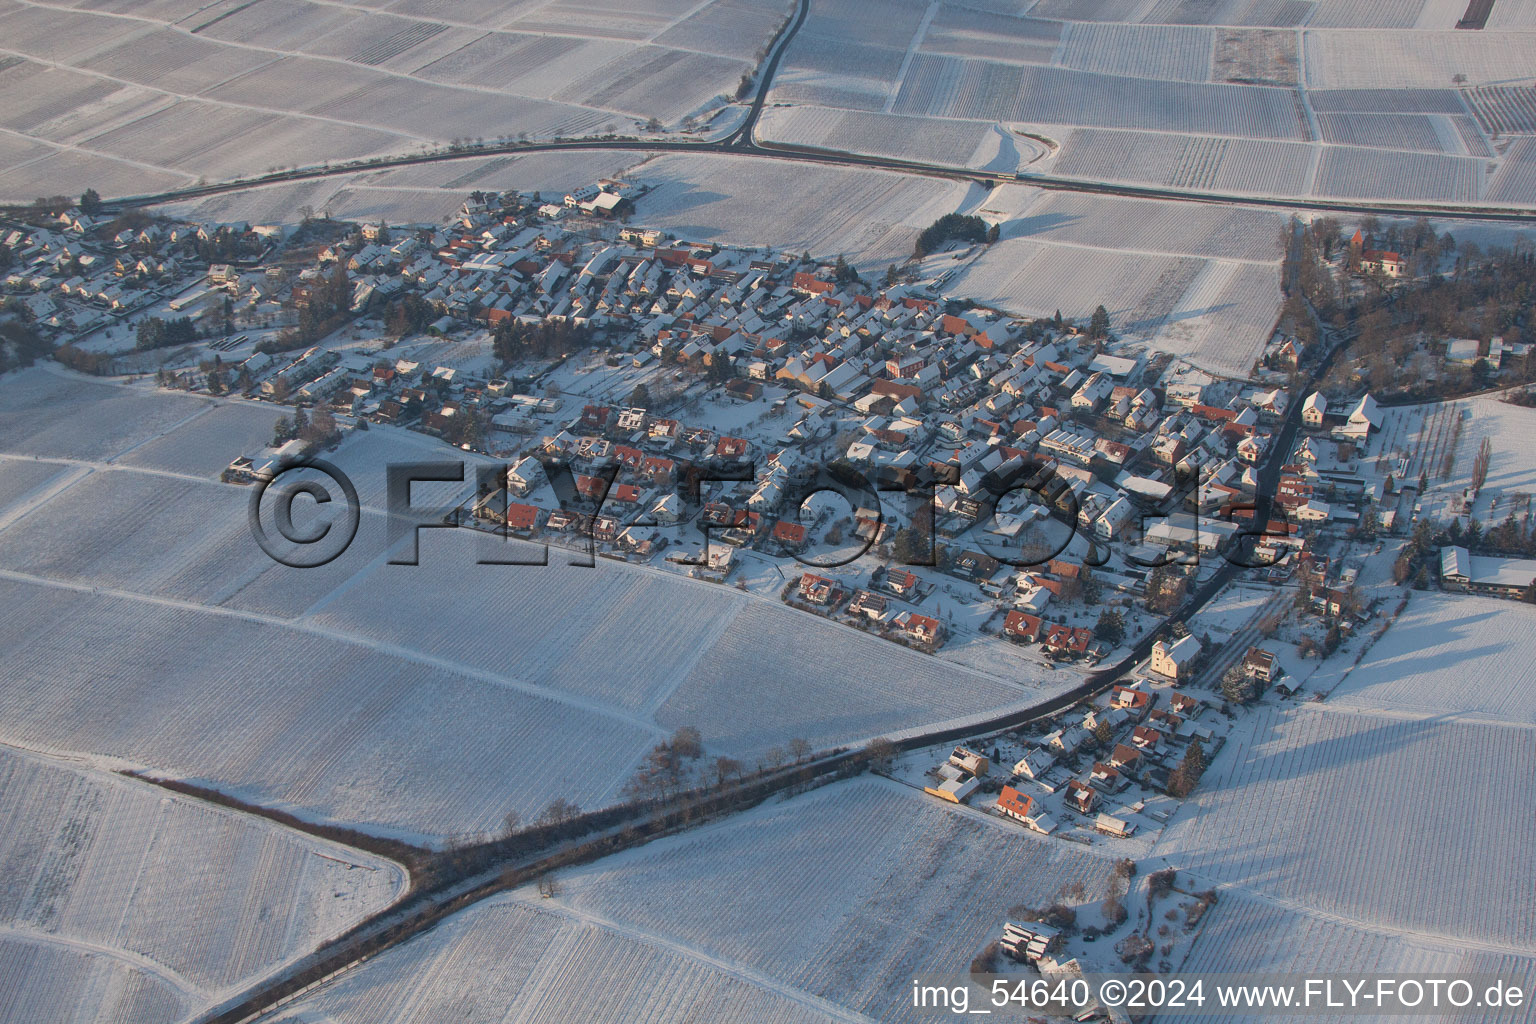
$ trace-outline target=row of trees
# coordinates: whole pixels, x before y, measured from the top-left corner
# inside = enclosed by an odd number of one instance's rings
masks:
[[[183,317],[167,320],[156,317],[147,317],[139,323],[136,333],[136,349],[140,351],[191,344],[195,343],[199,338],[199,332],[191,318]]]

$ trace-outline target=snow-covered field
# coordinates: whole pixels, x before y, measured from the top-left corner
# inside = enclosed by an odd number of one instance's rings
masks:
[[[749,5],[732,0],[602,8],[556,3],[519,11],[497,4],[395,2],[386,13],[343,4],[285,0],[281,3],[238,5],[111,5],[110,10],[85,10],[54,3],[10,3],[0,10],[0,129],[25,147],[0,164],[0,198],[12,201],[94,187],[104,195],[138,194],[194,181],[263,173],[271,169],[408,152],[461,139],[567,136],[635,131],[652,116],[674,129],[688,116],[707,116],[722,107],[790,9],[788,1]]]
[[[529,1007],[527,1020],[545,1020],[554,1007],[579,1007],[582,1020],[682,1019],[739,1020],[912,1020],[910,981],[919,972],[962,972],[1018,904],[1042,905],[1076,882],[1091,900],[1101,897],[1112,862],[1077,845],[1034,837],[1016,825],[944,804],[893,782],[869,778],[842,783],[560,874],[558,896],[542,901],[528,888],[475,908],[294,1007],[292,1021],[440,1020],[451,1013],[496,1020],[514,1007]],[[488,984],[467,984],[474,970],[501,964]],[[657,986],[658,978],[677,979],[673,987]]]
[[[1359,709],[1411,715],[1473,717],[1536,726],[1536,707],[1530,698],[1536,677],[1529,652],[1536,641],[1536,619],[1527,605],[1500,599],[1439,593],[1415,594],[1406,610],[1330,696],[1330,702]]]
[[[957,208],[969,193],[967,185],[877,171],[814,166],[748,158],[663,156],[639,167],[632,175],[656,186],[638,204],[637,221],[667,229],[685,240],[751,245],[763,245],[826,256],[845,255],[848,261],[864,269],[879,269],[910,256],[918,233],[940,216]]]
[[[421,538],[419,567],[392,565],[384,517],[386,464],[463,456],[422,435],[386,428],[355,434],[329,458],[353,479],[365,507],[357,539],[341,559],[313,571],[274,565],[256,548],[247,521],[248,489],[217,483],[216,464],[269,438],[271,409],[89,382],[39,369],[11,377],[0,397],[0,421],[17,424],[17,448],[46,450],[43,461],[8,452],[0,461],[0,635],[9,666],[0,683],[0,741],[102,757],[198,779],[307,815],[418,838],[493,830],[509,808],[531,818],[557,795],[591,808],[611,803],[642,752],[668,730],[696,724],[711,751],[751,759],[798,736],[824,747],[1027,703],[1071,684],[1067,678],[1012,670],[1005,679],[927,656],[733,589],[603,559],[593,568],[572,567],[568,553],[554,550],[547,567],[474,564],[495,542],[467,531],[429,531]],[[474,484],[417,486],[413,502],[455,504]],[[71,411],[71,422],[29,434],[47,403]],[[554,772],[575,742],[583,752],[580,772]],[[106,419],[124,409],[136,412],[136,431]]]
[[[1200,938],[1180,970],[1195,972],[1273,972],[1279,974],[1312,974],[1325,964],[1328,971],[1432,975],[1454,971],[1501,976],[1529,991],[1536,976],[1536,962],[1530,955],[1462,946],[1427,935],[1415,935],[1357,927],[1329,915],[1224,889],[1217,906],[1208,912]],[[1434,1019],[1469,1024],[1484,1021],[1530,1021],[1536,1012],[1526,1004],[1518,1008],[1482,1008],[1436,1014]],[[1338,1015],[1308,1014],[1308,1021],[1347,1021],[1359,1018]],[[1225,1019],[1240,1021],[1273,1020],[1273,1016],[1234,1016]]]
[[[1359,711],[1304,705],[1252,711],[1207,771],[1199,789],[1171,821],[1153,852],[1208,878],[1254,891],[1264,897],[1334,915],[1369,929],[1424,935],[1528,953],[1536,947],[1536,895],[1525,879],[1526,851],[1536,839],[1536,796],[1524,767],[1536,753],[1536,732],[1527,725],[1477,724],[1457,719],[1406,717],[1384,710]]]
[[[148,784],[0,746],[0,817],[13,824],[0,835],[0,968],[0,1020],[13,1024],[53,1021],[143,1021],[183,1019],[242,983],[254,980],[386,906],[404,891],[405,874],[397,865],[186,797],[170,795]]]

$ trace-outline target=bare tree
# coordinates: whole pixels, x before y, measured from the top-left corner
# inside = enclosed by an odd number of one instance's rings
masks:
[[[580,814],[579,806],[563,797],[557,797],[549,803],[541,813],[535,824],[541,827],[557,826],[565,824]]]
[[[894,744],[888,738],[880,737],[869,742],[865,749],[865,754],[872,771],[888,771],[898,751]]]
[[[509,811],[504,815],[503,822],[503,836],[510,836],[516,833],[519,829],[521,825],[521,819],[519,813],[514,809]]]
[[[790,757],[797,763],[807,759],[812,751],[812,745],[805,739],[797,737],[789,740],[787,747]]]

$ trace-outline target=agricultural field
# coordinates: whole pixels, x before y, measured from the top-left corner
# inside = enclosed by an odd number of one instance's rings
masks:
[[[1536,949],[1536,893],[1521,881],[1522,852],[1536,837],[1536,797],[1518,768],[1536,754],[1536,732],[1526,727],[1325,706],[1266,708],[1252,712],[1212,764],[1199,789],[1167,826],[1153,853],[1214,882],[1239,884],[1263,897],[1298,904],[1370,929],[1414,933],[1520,950]],[[1496,820],[1498,828],[1477,827]]]
[[[1378,640],[1332,694],[1329,701],[1340,706],[1405,715],[1451,716],[1536,726],[1536,710],[1528,699],[1532,676],[1528,651],[1532,636],[1528,609],[1511,601],[1467,595],[1418,593],[1382,639]]]
[[[790,10],[790,3],[661,3],[595,12],[583,5],[550,4],[520,11],[500,5],[399,2],[386,11],[305,0],[273,0],[251,5],[140,5],[104,13],[37,2],[0,7],[0,126],[13,152],[0,162],[0,200],[28,200],[39,193],[78,192],[91,185],[104,195],[140,194],[193,181],[259,174],[277,168],[410,152],[459,140],[638,132],[654,116],[670,131],[691,117],[707,119],[725,105]]]
[[[1052,169],[1058,174],[1096,181],[1159,184],[1194,189],[1263,195],[1306,194],[1315,147],[1304,143],[1202,136],[1184,137],[1170,134],[1084,128],[1071,130],[1063,142],[1063,152]]]
[[[954,210],[970,192],[966,185],[869,170],[808,166],[738,157],[662,156],[633,170],[632,176],[655,186],[638,204],[637,219],[693,241],[770,246],[822,256],[843,255],[862,270],[880,270],[911,255],[918,233],[942,214]]]
[[[0,973],[8,997],[0,1005],[0,1019],[9,1022],[155,1020],[182,1019],[214,1002],[223,994],[307,952],[403,894],[404,870],[388,862],[133,780],[0,746],[0,808],[8,821],[27,823],[0,836]]]
[[[1099,303],[1105,305],[1117,335],[1131,341],[1151,339],[1202,268],[1203,260],[1190,257],[1135,254],[1056,245],[1020,237],[1004,240],[989,247],[945,286],[947,291],[1018,315],[1049,316],[1058,308],[1065,315],[1085,320]]]
[[[1208,262],[1168,316],[1164,325],[1151,343],[1152,348],[1180,356],[1189,363],[1215,373],[1238,377],[1249,375],[1278,319],[1282,302],[1275,265],[1215,260]]]
[[[0,641],[11,656],[0,689],[0,741],[97,756],[199,780],[308,816],[426,840],[493,830],[509,808],[531,817],[557,795],[591,808],[611,803],[642,752],[672,728],[697,724],[711,750],[749,760],[798,736],[822,747],[1020,705],[1071,684],[1056,676],[997,679],[726,588],[603,560],[594,568],[572,567],[567,552],[552,552],[549,567],[475,564],[496,542],[464,531],[425,533],[418,567],[385,564],[392,547],[382,516],[388,462],[463,456],[422,435],[381,427],[352,437],[329,457],[354,480],[364,507],[357,539],[340,559],[313,571],[274,565],[256,548],[246,519],[249,489],[217,483],[217,463],[269,438],[271,409],[99,384],[34,369],[9,381],[0,416],[16,425],[14,451],[0,453]],[[72,436],[29,434],[37,401],[76,411]],[[582,772],[569,777],[544,770],[577,735],[587,752]],[[468,482],[415,488],[415,502],[454,504],[474,485]],[[98,408],[134,410],[141,430],[102,434]]]
[[[1471,202],[1479,199],[1485,163],[1476,158],[1338,146],[1324,148],[1314,191],[1315,195],[1351,198],[1385,198]]]
[[[1201,935],[1180,970],[1217,973],[1261,971],[1289,974],[1315,971],[1321,963],[1338,972],[1434,974],[1448,972],[1496,974],[1529,989],[1536,976],[1536,963],[1529,954],[1467,947],[1432,936],[1373,930],[1300,907],[1254,897],[1228,887],[1221,891],[1220,902],[1206,914]],[[1435,1019],[1466,1024],[1483,1021],[1518,1022],[1531,1020],[1536,1011],[1525,1006],[1497,1011],[1490,1008],[1437,1014]],[[1346,1022],[1354,1017],[1309,1013],[1308,1020]],[[1273,1017],[1233,1015],[1230,1020],[1260,1022]],[[1183,885],[1199,884],[1186,876]]]
[[[759,122],[758,137],[772,142],[949,165],[982,166],[990,170],[1018,171],[1036,152],[1020,152],[1022,140],[1010,135],[1006,144],[1014,151],[992,158],[997,147],[986,145],[998,130],[986,122],[902,116],[864,111],[813,107],[768,108]],[[977,158],[984,154],[989,158],[984,161]]]
[[[1079,884],[1089,900],[1101,898],[1113,862],[1078,847],[1029,835],[1020,826],[945,805],[892,781],[859,778],[562,873],[557,896],[541,900],[528,888],[484,904],[365,967],[354,976],[297,1004],[292,1020],[440,1019],[451,1010],[493,1020],[513,1008],[554,1006],[581,1005],[584,1019],[611,1020],[627,1008],[643,1014],[636,1000],[665,1000],[672,1016],[629,1019],[673,1019],[691,1009],[703,1018],[720,1019],[716,1001],[731,998],[754,1020],[913,1020],[909,984],[917,972],[962,972],[1018,904],[1038,905]],[[471,972],[495,959],[495,988],[465,984]],[[657,977],[678,979],[672,989],[656,989]]]
[[[1309,30],[1303,33],[1303,57],[1306,85],[1313,89],[1445,89],[1453,87],[1453,76],[1464,75],[1467,86],[1529,82],[1534,76],[1529,58],[1536,36],[1523,32],[1455,31],[1432,32],[1393,30],[1373,31],[1368,48],[1361,46],[1358,32]]]

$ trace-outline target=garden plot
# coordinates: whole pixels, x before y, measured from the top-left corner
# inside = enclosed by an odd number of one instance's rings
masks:
[[[260,3],[248,4],[227,0],[186,21],[190,31],[196,34],[244,45],[274,50],[294,50],[309,42],[364,16],[361,12],[344,5],[316,3],[305,0],[264,0]]]
[[[308,180],[240,190],[206,198],[162,205],[155,208],[157,212],[169,217],[203,223],[212,223],[244,221],[256,224],[280,223],[293,218],[294,212],[308,206],[321,215],[328,211],[328,200],[338,189],[337,181],[353,179],[333,178]]]
[[[1372,32],[1368,46],[1362,46],[1358,32],[1309,30],[1302,35],[1306,82],[1313,89],[1449,89],[1456,74],[1465,75],[1468,86],[1528,82],[1536,77],[1530,59],[1536,36],[1530,33],[1473,31],[1423,32],[1385,30]]]
[[[753,159],[691,156],[664,156],[635,168],[633,176],[656,187],[640,201],[638,217],[644,222],[690,239],[742,245],[764,245],[821,255],[845,255],[849,262],[866,269],[881,268],[909,257],[919,233],[941,215],[955,210],[967,195],[969,186],[877,171],[791,165]]]
[[[1529,697],[1536,677],[1529,654],[1533,628],[1528,608],[1505,600],[1469,595],[1414,594],[1408,607],[1330,696],[1330,702],[1348,707],[1414,715],[1487,717],[1536,726],[1536,709]]]
[[[430,1024],[447,1019],[541,1021],[562,1024],[576,1014],[582,1021],[647,1024],[679,1020],[760,1021],[764,1024],[810,1024],[847,1019],[846,1015],[735,965],[706,959],[659,935],[653,936],[594,923],[513,897],[502,896],[467,909],[404,946],[395,948],[343,980],[308,997],[276,1019],[291,1024],[321,1019],[338,1024],[372,1024],[383,1019],[408,1024]]]
[[[28,1016],[8,997],[0,1021],[54,1020],[60,1006],[77,1006],[84,1020],[179,1019],[239,985],[307,952],[390,903],[405,890],[405,874],[396,864],[150,786],[150,785],[0,747],[0,818],[23,826],[0,834],[0,862],[7,866],[0,888],[0,971],[10,995],[51,983],[54,1002]],[[160,1007],[174,1011],[168,1016],[125,1018],[89,1006],[108,982],[106,1005],[119,1013]]]
[[[1189,363],[1219,374],[1245,378],[1252,370],[1276,324],[1282,303],[1277,266],[1270,264],[1239,263],[1217,260],[1208,262],[1175,307],[1169,313],[1165,324],[1151,342],[1153,348],[1180,356]]]
[[[1180,82],[1205,82],[1210,79],[1214,38],[1213,31],[1204,27],[1080,23],[1067,26],[1058,60],[1061,65],[1080,71]]]
[[[1324,149],[1314,189],[1315,196],[1419,200],[1476,201],[1480,196],[1484,164],[1478,158],[1339,146],[1329,146]]]
[[[1182,137],[1168,134],[1083,128],[1070,131],[1063,142],[1063,152],[1053,167],[1053,173],[1096,181],[1150,183],[1204,190],[1268,195],[1305,195],[1314,148],[1304,143],[1224,138],[1209,136]]]
[[[1394,89],[1368,88],[1312,89],[1308,90],[1308,102],[1316,113],[1417,113],[1458,115],[1466,113],[1457,92],[1449,88],[1414,88]]]
[[[1536,411],[1487,398],[1475,398],[1455,402],[1451,409],[1466,422],[1459,435],[1452,476],[1435,484],[1435,488],[1458,492],[1472,485],[1471,473],[1479,449],[1485,437],[1492,447],[1489,468],[1476,510],[1487,526],[1495,525],[1507,515],[1508,508],[1495,509],[1492,520],[1487,509],[1489,499],[1511,499],[1514,495],[1536,495]],[[1431,467],[1432,479],[1438,467]]]
[[[1307,974],[1326,964],[1329,970],[1350,973],[1409,973],[1428,977],[1453,972],[1495,974],[1515,981],[1528,991],[1536,977],[1536,965],[1529,956],[1467,948],[1433,937],[1377,932],[1297,908],[1251,897],[1227,887],[1220,892],[1220,902],[1206,913],[1201,933],[1180,970],[1192,972],[1272,972],[1280,974]],[[1473,1023],[1485,1020],[1529,1021],[1533,1011],[1526,1006],[1501,1012],[1486,1008],[1469,1012],[1435,1014],[1437,1020]],[[1308,1013],[1307,1020],[1348,1022],[1356,1017]],[[1273,1016],[1234,1016],[1227,1018],[1236,1021],[1272,1021]],[[1186,875],[1180,884],[1187,887],[1200,884],[1199,879]]]
[[[1085,320],[1099,304],[1105,305],[1116,334],[1129,340],[1146,340],[1153,336],[1200,270],[1204,262],[1188,257],[1133,254],[1043,243],[1015,237],[993,244],[944,287],[947,292],[1019,315],[1050,316],[1058,309],[1066,316]]]
[[[1438,719],[1406,719],[1390,715],[1301,706],[1255,710],[1211,765],[1197,791],[1168,826],[1154,851],[1173,865],[1372,928],[1427,933],[1438,937],[1530,949],[1536,942],[1536,892],[1522,882],[1525,853],[1536,840],[1536,795],[1522,766],[1536,756],[1536,729]]]
[[[657,732],[564,699],[552,699],[510,682],[394,646],[283,626],[275,620],[48,585],[0,580],[0,640],[9,662],[0,686],[0,739],[26,746],[102,756],[205,783],[250,800],[314,818],[418,840],[496,831],[508,809],[529,820],[557,796],[592,809],[612,802],[642,751],[655,742]],[[550,765],[567,762],[574,742],[582,746],[581,772],[551,772]]]
[[[665,953],[728,973],[812,1010],[811,1018],[912,1020],[911,977],[928,971],[962,973],[1017,904],[1041,905],[1078,883],[1092,900],[1103,895],[1111,863],[1072,844],[1034,839],[1018,826],[947,807],[890,781],[863,779],[828,787],[785,804],[767,805],[727,821],[562,873],[558,897],[536,902],[527,889],[468,912],[427,937],[371,964],[351,983],[337,986],[300,1008],[355,1022],[389,1016],[406,993],[424,990],[431,1006],[444,1007],[455,978],[492,958],[515,933],[532,932],[537,939],[511,956],[506,988],[477,1005],[478,1016],[493,1019],[515,1004],[545,1013],[586,1002],[578,993],[563,1001],[566,952],[573,940],[590,944],[587,928],[605,930],[630,971],[607,990],[620,1005],[653,983],[636,954],[615,941],[622,936],[653,952],[650,961]],[[601,956],[583,962],[584,977],[604,960]],[[596,1002],[594,1019],[608,1019],[608,1006]]]

